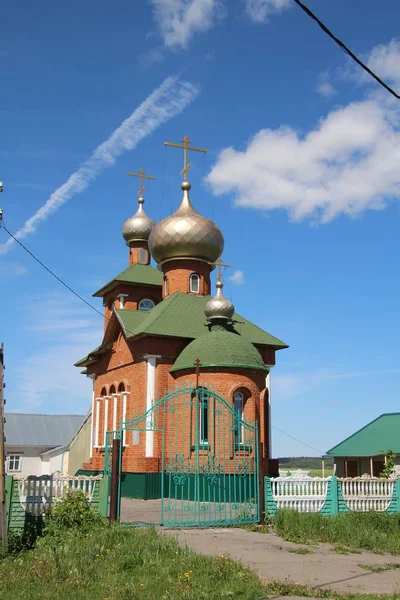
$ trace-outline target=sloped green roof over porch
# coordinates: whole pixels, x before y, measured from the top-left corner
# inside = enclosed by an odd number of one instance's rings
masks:
[[[332,448],[327,453],[328,456],[337,457],[349,457],[353,456],[360,457],[372,457],[381,454],[389,449],[400,455],[400,413],[385,413],[380,416],[346,439]]]

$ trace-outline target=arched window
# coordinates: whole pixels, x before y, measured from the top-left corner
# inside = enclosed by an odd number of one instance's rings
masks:
[[[103,397],[107,396],[106,388],[104,386],[101,391],[101,394],[99,394]]]
[[[197,405],[198,431],[198,441],[200,446],[207,446],[209,442],[209,394],[207,389],[203,388],[197,388],[192,394],[192,401],[195,407]]]
[[[244,404],[244,395],[241,391],[234,392],[233,401],[233,406],[235,415],[234,422],[234,428],[235,440],[234,438],[235,445],[244,444],[244,438],[243,418]]]
[[[200,291],[200,278],[198,274],[194,273],[190,275],[190,292],[193,293],[199,293]]]
[[[139,304],[139,310],[142,311],[150,311],[155,305],[154,301],[153,301],[150,299],[142,299]]]
[[[139,264],[143,264],[147,265],[148,263],[148,250],[147,250],[144,248],[140,248],[138,254],[138,260]]]
[[[164,296],[168,296],[168,280],[167,276],[164,276]]]
[[[116,389],[114,385],[111,385],[109,392],[109,394],[110,396],[116,393]]]
[[[125,390],[125,386],[123,382],[121,382],[118,386],[118,392],[124,392]]]

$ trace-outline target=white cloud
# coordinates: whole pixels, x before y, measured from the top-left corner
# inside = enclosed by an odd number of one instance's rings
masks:
[[[253,22],[260,23],[266,23],[271,15],[282,11],[292,5],[292,0],[245,0],[245,6],[247,14]]]
[[[171,48],[186,48],[190,39],[195,33],[211,29],[215,24],[216,20],[225,14],[223,3],[219,0],[151,0],[153,7],[153,15],[163,40],[166,47]]]
[[[67,181],[53,192],[45,203],[15,234],[18,239],[23,239],[29,234],[35,231],[38,225],[49,218],[49,216],[73,196],[86,189],[93,180],[106,168],[114,165],[117,158],[125,151],[134,149],[140,141],[152,133],[161,125],[184,110],[187,105],[194,100],[199,91],[197,87],[176,77],[169,77],[144,100],[136,109],[112,134],[108,139],[96,148],[90,158],[82,164],[80,168],[70,176]],[[0,247],[0,254],[6,253],[15,242],[12,238]]]
[[[261,129],[249,142],[244,151],[228,147],[222,151],[208,176],[208,182],[216,195],[233,194],[236,204],[261,210],[286,209],[292,220],[312,219],[324,223],[342,215],[357,215],[367,210],[383,209],[390,200],[400,198],[400,107],[381,93],[330,111],[315,127],[302,134],[288,125],[273,129]],[[392,66],[393,55],[393,51],[387,53],[388,61]],[[382,59],[385,54],[381,49],[378,56]]]
[[[316,87],[316,91],[322,96],[326,98],[329,98],[336,94],[336,89],[329,80],[330,76],[329,71],[324,71],[326,72],[321,73],[318,79],[318,82]]]
[[[378,45],[372,50],[367,58],[367,63],[368,67],[387,83],[400,85],[400,41],[396,40],[391,40],[389,44]],[[369,75],[365,73],[365,77],[371,78]],[[399,90],[396,90],[399,94]]]
[[[244,283],[244,275],[243,271],[239,270],[237,270],[230,276],[229,276],[228,280],[234,284],[240,285]]]
[[[0,264],[0,275],[4,277],[9,276],[22,276],[28,273],[28,269],[25,266],[17,264],[3,263],[4,264]]]

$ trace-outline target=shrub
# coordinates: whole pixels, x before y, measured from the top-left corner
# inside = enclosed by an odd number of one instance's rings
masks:
[[[90,505],[83,491],[81,490],[73,490],[69,489],[62,498],[56,501],[46,514],[47,519],[46,526],[46,533],[56,533],[61,530],[70,529],[78,529],[83,531],[87,531],[91,529],[95,526],[100,525],[103,521],[101,517]]]

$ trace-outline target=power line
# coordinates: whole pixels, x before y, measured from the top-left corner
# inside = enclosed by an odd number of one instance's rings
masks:
[[[299,439],[291,435],[275,426],[272,425],[272,428],[276,430],[290,438],[311,449],[317,452],[321,455],[322,455],[326,454],[320,450],[313,447]]]
[[[363,69],[372,77],[391,94],[397,99],[400,99],[400,95],[399,95],[377,75],[364,63],[349,49],[347,45],[334,35],[322,21],[306,6],[299,0],[293,0],[310,18],[314,20],[325,33],[338,44],[341,49],[347,54]]]
[[[93,310],[101,316],[104,317],[103,313],[101,312],[95,307],[86,300],[59,277],[38,258],[21,242],[8,230],[3,221],[1,226],[15,242],[21,246],[24,250],[62,285],[78,298]]]

